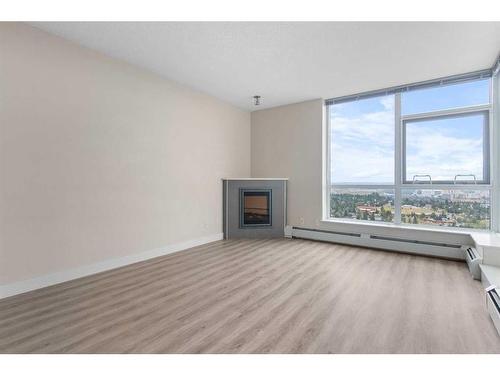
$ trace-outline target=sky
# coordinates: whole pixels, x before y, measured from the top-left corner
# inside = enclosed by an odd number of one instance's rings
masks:
[[[483,180],[483,125],[484,119],[482,115],[468,116],[468,117],[417,122],[408,122],[406,126],[407,164],[406,177],[410,182],[415,174],[430,174],[433,180],[453,180],[456,174],[474,174],[477,180]],[[463,179],[467,177],[456,177]]]
[[[332,183],[341,184],[349,183],[360,184],[394,184],[394,95],[388,95],[330,106]],[[453,179],[456,174],[475,174],[477,179],[482,179],[483,145],[483,117],[478,115],[461,118],[450,118],[431,121],[407,122],[407,177],[410,181],[414,174],[430,174],[433,180]],[[489,103],[489,79],[455,85],[419,90],[402,94],[402,114],[409,114]]]

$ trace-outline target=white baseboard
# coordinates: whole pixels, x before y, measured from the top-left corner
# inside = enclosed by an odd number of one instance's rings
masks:
[[[223,239],[223,233],[217,233],[211,235],[192,240],[174,244],[140,253],[111,259],[96,263],[63,271],[45,275],[31,279],[4,285],[0,285],[0,299],[53,285],[116,268],[176,252]]]

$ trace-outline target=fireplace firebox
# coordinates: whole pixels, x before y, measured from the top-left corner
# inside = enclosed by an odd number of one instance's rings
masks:
[[[240,189],[240,228],[260,226],[268,226],[272,225],[272,206],[271,202],[272,198],[272,189],[262,189],[258,190],[252,189]]]

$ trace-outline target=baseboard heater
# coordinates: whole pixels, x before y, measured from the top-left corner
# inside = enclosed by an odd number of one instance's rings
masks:
[[[291,238],[297,238],[310,239],[329,242],[342,243],[366,247],[378,248],[408,253],[412,253],[447,258],[464,260],[464,254],[462,245],[411,239],[387,236],[374,235],[358,232],[350,232],[332,231],[299,227],[292,227],[291,234]]]
[[[500,298],[498,294],[495,286],[490,286],[492,287],[486,288],[487,306],[488,311],[496,329],[500,335]]]
[[[320,233],[324,233],[337,235],[355,237],[361,237],[361,234],[359,233],[342,232],[338,231],[332,231],[316,229],[312,229],[299,227],[292,227],[293,230],[298,231],[304,231]],[[298,238],[300,237],[292,236]]]
[[[370,239],[374,239],[392,241],[409,243],[425,245],[434,246],[447,247],[454,248],[458,249],[461,248],[461,245],[454,244],[438,243],[434,242],[417,240],[398,238],[382,236],[374,235],[370,235]]]
[[[471,247],[467,247],[465,250],[465,259],[473,279],[477,280],[481,280],[481,271],[479,266],[482,262],[482,259],[475,248]]]

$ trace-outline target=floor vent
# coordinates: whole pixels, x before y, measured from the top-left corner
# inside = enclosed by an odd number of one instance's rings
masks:
[[[500,298],[496,290],[496,286],[492,286],[486,289],[487,297],[487,306],[490,316],[493,321],[494,325],[500,335]]]
[[[473,260],[477,259],[477,258],[476,254],[472,251],[472,247],[471,249],[470,247],[466,249],[468,256],[470,260]]]
[[[479,280],[481,279],[481,271],[479,266],[482,262],[482,258],[480,256],[477,252],[475,248],[471,247],[467,247],[465,251],[465,259],[471,274],[474,279]]]
[[[490,295],[491,300],[495,307],[496,311],[500,314],[500,298],[495,288],[488,290],[489,297]]]

